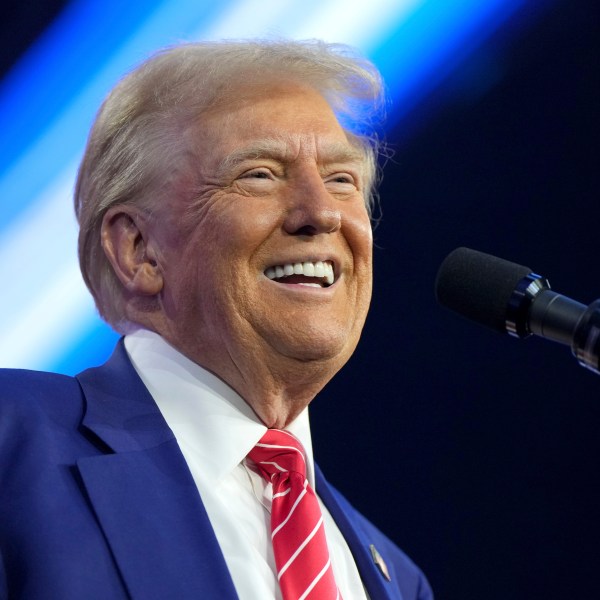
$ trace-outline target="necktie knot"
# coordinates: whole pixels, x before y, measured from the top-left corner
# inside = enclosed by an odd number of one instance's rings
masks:
[[[261,475],[268,481],[273,481],[275,476],[285,473],[299,473],[304,479],[306,475],[306,463],[303,449],[301,443],[290,433],[270,428],[248,455],[250,459],[254,461]],[[278,480],[287,478],[276,477]]]

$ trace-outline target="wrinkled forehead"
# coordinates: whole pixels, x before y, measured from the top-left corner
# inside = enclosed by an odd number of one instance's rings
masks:
[[[188,131],[188,140],[192,147],[204,154],[209,148],[213,158],[222,162],[225,168],[247,159],[272,158],[286,162],[304,155],[328,162],[362,162],[366,160],[367,152],[361,140],[343,128],[328,101],[317,89],[297,83],[277,82],[265,87],[245,86],[236,89],[236,93],[197,115]]]

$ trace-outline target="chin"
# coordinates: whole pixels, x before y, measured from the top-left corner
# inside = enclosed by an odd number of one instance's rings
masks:
[[[296,336],[292,339],[286,339],[279,348],[282,354],[290,358],[294,358],[300,361],[307,362],[330,362],[337,365],[335,369],[336,371],[343,366],[350,357],[356,346],[358,341],[358,337],[351,336],[346,332],[340,333],[329,332],[320,330],[312,335],[308,335]]]

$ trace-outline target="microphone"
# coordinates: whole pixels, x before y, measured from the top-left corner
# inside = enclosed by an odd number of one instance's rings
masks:
[[[520,265],[474,250],[462,247],[456,249],[445,258],[440,267],[436,278],[435,289],[436,298],[441,305],[471,320],[500,332],[520,338],[524,338],[532,334],[560,343],[569,345],[581,365],[600,375],[600,299],[587,306],[551,290],[548,280],[536,274],[528,267]]]

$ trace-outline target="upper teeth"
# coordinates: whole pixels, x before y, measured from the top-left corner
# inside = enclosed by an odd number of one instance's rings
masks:
[[[292,263],[270,267],[265,270],[266,277],[272,280],[295,275],[303,275],[309,277],[323,278],[328,285],[334,284],[334,276],[333,265],[328,261],[326,262],[318,261],[314,262]]]

